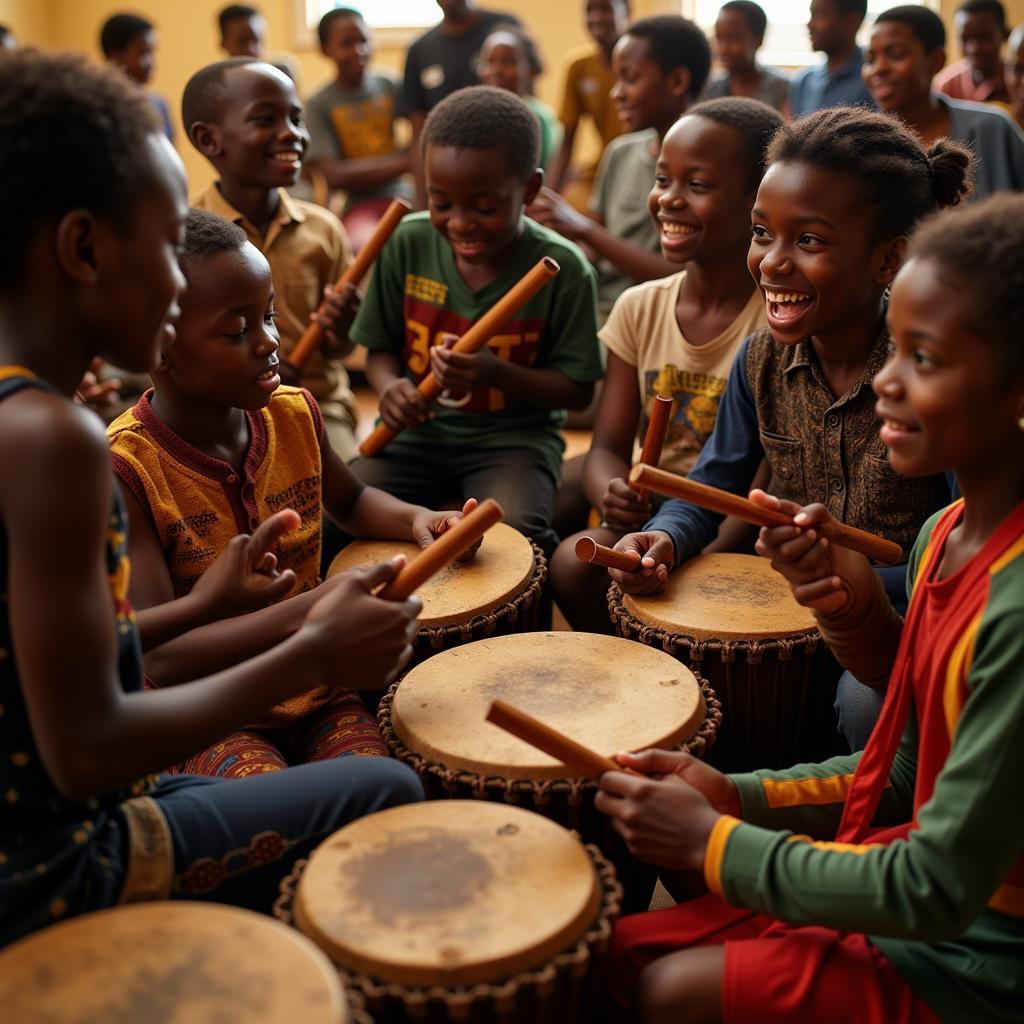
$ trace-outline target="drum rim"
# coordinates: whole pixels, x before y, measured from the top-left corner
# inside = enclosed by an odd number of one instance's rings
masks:
[[[540,778],[525,776],[486,775],[463,768],[452,768],[439,761],[427,757],[409,748],[394,729],[392,710],[395,694],[400,684],[400,680],[391,685],[380,701],[377,714],[379,730],[391,756],[404,763],[417,772],[436,776],[446,791],[451,792],[460,784],[469,787],[477,797],[483,797],[488,790],[503,791],[511,797],[516,790],[543,795],[568,793],[571,801],[578,801],[586,791],[597,791],[596,781],[582,778]],[[721,703],[709,681],[691,669],[704,702],[705,715],[697,729],[673,749],[687,752],[703,760],[719,735],[723,715]],[[510,799],[504,802],[519,803]]]
[[[594,844],[585,844],[583,848],[589,856],[597,878],[600,900],[593,920],[581,937],[568,948],[550,957],[540,965],[492,982],[483,982],[465,986],[408,986],[384,981],[334,964],[344,989],[358,994],[371,1011],[382,1002],[389,999],[401,1001],[407,1010],[421,1013],[430,1003],[441,1002],[449,1007],[458,1006],[468,1011],[478,1002],[505,1002],[515,998],[522,989],[545,987],[562,971],[568,969],[578,976],[583,974],[590,962],[604,953],[610,943],[612,928],[621,911],[623,890],[611,863]],[[309,859],[305,858],[295,862],[292,870],[280,882],[278,896],[273,905],[273,917],[297,929],[294,910],[299,883]]]

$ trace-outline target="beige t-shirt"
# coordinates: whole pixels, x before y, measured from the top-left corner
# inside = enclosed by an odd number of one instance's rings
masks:
[[[722,393],[739,347],[753,331],[767,324],[763,298],[756,287],[746,306],[733,323],[717,337],[702,345],[692,345],[684,336],[677,321],[675,309],[680,289],[686,270],[669,277],[642,283],[626,290],[616,302],[598,336],[609,350],[636,369],[643,408],[640,432],[642,437],[656,394],[674,398],[672,417],[659,464],[663,469],[682,474],[688,473],[713,429]]]

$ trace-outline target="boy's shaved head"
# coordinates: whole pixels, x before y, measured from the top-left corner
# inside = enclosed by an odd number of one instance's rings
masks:
[[[225,98],[229,91],[232,73],[244,68],[259,74],[267,74],[279,79],[290,88],[294,88],[294,83],[282,72],[272,65],[251,57],[235,57],[216,62],[201,69],[191,77],[185,87],[182,98],[182,120],[186,133],[190,132],[192,126],[198,122],[209,124],[221,124]]]

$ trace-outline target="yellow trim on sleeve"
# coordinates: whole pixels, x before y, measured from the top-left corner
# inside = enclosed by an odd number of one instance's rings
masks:
[[[706,849],[704,865],[704,877],[710,891],[724,898],[721,881],[721,869],[728,840],[732,832],[742,821],[729,815],[722,815],[716,822],[708,838]]]
[[[996,890],[986,906],[1011,916],[1024,918],[1024,887],[1006,884]]]
[[[768,807],[772,809],[810,805],[824,805],[844,802],[854,779],[854,773],[823,778],[791,779],[782,780],[770,779],[762,779],[762,787]]]
[[[862,856],[871,850],[885,847],[883,843],[855,844],[827,841],[817,841],[808,836],[802,835],[787,836],[787,842],[799,842],[804,843],[822,851],[840,853],[850,853],[858,856]]]
[[[1017,541],[992,564],[989,571],[991,575],[995,575],[1007,566],[1008,564],[1024,554],[1024,536]]]
[[[0,367],[0,380],[7,379],[13,377],[26,377],[32,379],[36,379],[37,375],[32,371],[25,367],[14,365],[5,365]]]

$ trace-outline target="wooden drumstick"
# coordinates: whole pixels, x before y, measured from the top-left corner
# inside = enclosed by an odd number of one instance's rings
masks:
[[[607,771],[626,771],[618,763],[585,747],[523,711],[499,699],[494,699],[486,716],[488,721],[561,762],[574,772],[584,777],[597,780]]]
[[[662,494],[681,499],[722,514],[735,516],[754,525],[771,527],[793,525],[791,517],[777,510],[766,509],[741,496],[648,466],[639,465],[630,470],[630,481]],[[903,558],[901,546],[876,535],[841,523],[830,523],[813,528],[834,543],[858,552],[883,564],[898,564]]]
[[[474,510],[446,531],[405,566],[394,579],[380,591],[379,596],[391,600],[404,600],[412,594],[430,578],[453,561],[468,548],[484,535],[487,530],[503,518],[503,509],[494,499],[487,499]]]
[[[655,395],[655,402],[648,425],[640,458],[640,464],[656,466],[659,462],[670,419],[673,402],[672,398],[660,395]],[[632,484],[642,502],[647,500],[649,493],[645,488]]]
[[[349,284],[358,284],[365,275],[401,219],[411,210],[410,204],[401,198],[396,198],[388,207],[371,236],[336,282],[334,288],[338,290]],[[287,361],[298,370],[302,369],[307,361],[322,343],[324,330],[320,322],[312,321],[288,356]],[[318,312],[322,315],[326,310],[326,301],[320,304]]]
[[[585,563],[590,563],[631,572],[636,571],[640,566],[641,559],[600,544],[589,536],[583,536],[578,539],[575,546],[575,553],[578,560]]]
[[[544,257],[525,275],[492,307],[463,334],[451,349],[456,352],[470,354],[479,350],[542,288],[560,271],[559,263],[549,257]],[[370,458],[377,454],[399,434],[381,421],[360,446],[360,453]],[[427,401],[432,401],[441,393],[442,387],[432,371],[418,384],[418,389]]]

